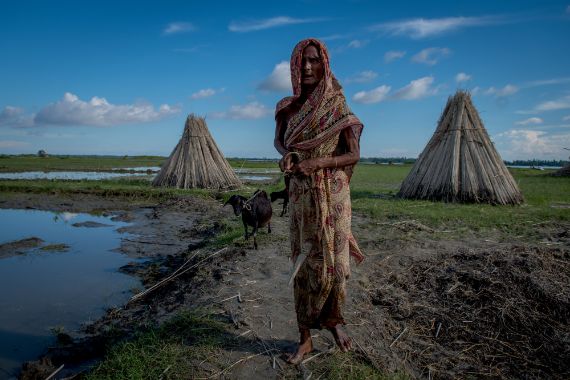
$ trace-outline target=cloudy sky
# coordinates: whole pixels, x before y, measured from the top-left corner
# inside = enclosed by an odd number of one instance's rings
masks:
[[[350,106],[365,125],[361,143],[362,156],[417,156],[428,141],[448,97],[458,89],[469,89],[484,122],[503,159],[567,159],[570,142],[570,1],[403,1],[394,6],[375,1],[348,1],[315,0],[270,2],[224,1],[209,2],[35,1],[3,2],[0,20],[0,154],[34,153],[41,148],[55,154],[169,154],[180,137],[187,114],[194,113],[206,116],[211,132],[226,156],[278,157],[273,147],[274,122],[273,113],[276,102],[291,92],[288,63],[292,48],[302,38],[317,37],[324,41],[330,50],[332,69],[343,86]]]

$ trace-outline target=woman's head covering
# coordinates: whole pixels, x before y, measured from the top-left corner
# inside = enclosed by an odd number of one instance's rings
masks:
[[[300,41],[294,48],[291,57],[290,65],[293,96],[283,98],[277,105],[275,114],[276,118],[282,110],[289,106],[300,98],[302,91],[301,81],[303,53],[305,48],[310,45],[314,45],[319,52],[324,71],[322,79],[313,92],[304,103],[297,115],[290,120],[286,131],[284,144],[286,149],[290,150],[294,149],[305,150],[312,149],[335,134],[339,134],[344,128],[352,127],[358,140],[362,129],[362,122],[350,111],[340,85],[331,70],[328,52],[323,42],[313,38]],[[302,134],[311,138],[302,138]],[[305,133],[310,129],[313,133]],[[320,120],[315,120],[318,114]]]
[[[330,62],[326,46],[320,41],[314,38],[311,38],[300,41],[293,50],[290,61],[291,79],[293,91],[293,95],[299,97],[301,94],[302,61],[304,49],[310,45],[314,45],[317,49],[320,55],[321,60],[324,69],[323,78],[324,81],[333,81],[338,85],[336,79],[332,73],[330,66]]]

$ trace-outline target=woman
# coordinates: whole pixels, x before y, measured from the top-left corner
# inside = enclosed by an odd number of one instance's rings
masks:
[[[316,39],[307,39],[298,43],[291,56],[291,77],[293,88],[293,96],[282,99],[276,106],[276,122],[275,147],[283,156],[279,166],[287,175],[290,201],[290,233],[293,263],[301,255],[302,262],[294,280],[295,307],[300,335],[298,350],[289,357],[289,362],[295,364],[301,362],[304,355],[313,350],[310,329],[324,327],[331,331],[337,344],[343,352],[351,349],[351,340],[339,326],[345,323],[341,310],[346,294],[346,281],[350,274],[349,259],[350,254],[360,263],[363,257],[351,233],[351,212],[349,184],[353,167],[359,161],[359,140],[363,125],[348,107],[341,87],[331,71],[326,46]]]

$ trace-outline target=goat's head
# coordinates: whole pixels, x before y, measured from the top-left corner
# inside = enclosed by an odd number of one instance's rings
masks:
[[[245,198],[239,195],[232,195],[224,205],[225,206],[229,204],[232,205],[235,215],[238,216],[241,214],[244,202],[245,202]]]

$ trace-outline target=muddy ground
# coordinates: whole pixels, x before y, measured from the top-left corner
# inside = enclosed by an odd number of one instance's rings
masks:
[[[463,235],[455,238],[453,232],[444,234],[412,221],[380,223],[358,214],[353,217],[353,232],[368,260],[359,266],[353,266],[345,315],[358,357],[370,365],[388,373],[403,371],[413,378],[570,378],[570,237],[568,225],[541,225],[544,243],[523,244],[512,240],[501,244],[498,236]],[[72,334],[72,341],[62,336],[63,344],[49,351],[43,361],[26,365],[22,378],[43,378],[61,364],[67,365],[58,378],[70,377],[96,363],[110,339],[127,339],[142,326],[153,326],[184,310],[207,310],[226,322],[228,333],[241,343],[220,352],[210,361],[196,363],[196,372],[204,376],[244,379],[261,378],[306,378],[313,372],[315,377],[327,378],[327,372],[318,373],[318,362],[325,359],[333,344],[327,332],[314,331],[316,351],[320,356],[300,367],[288,366],[280,355],[293,349],[297,336],[292,291],[287,285],[290,269],[288,258],[288,219],[278,217],[282,207],[275,203],[271,234],[263,232],[258,236],[260,250],[253,250],[251,242],[238,240],[223,251],[207,245],[223,230],[224,221],[235,217],[229,207],[223,208],[220,200],[188,197],[157,203],[135,203],[124,200],[81,195],[61,197],[57,196],[12,194],[0,203],[1,208],[33,208],[58,211],[103,213],[131,223],[119,250],[134,258],[148,258],[147,263],[128,265],[121,270],[139,277],[147,288],[169,275],[189,259],[196,267],[163,287],[119,309],[110,310],[103,318]],[[215,253],[213,257],[202,262],[197,261]]]

